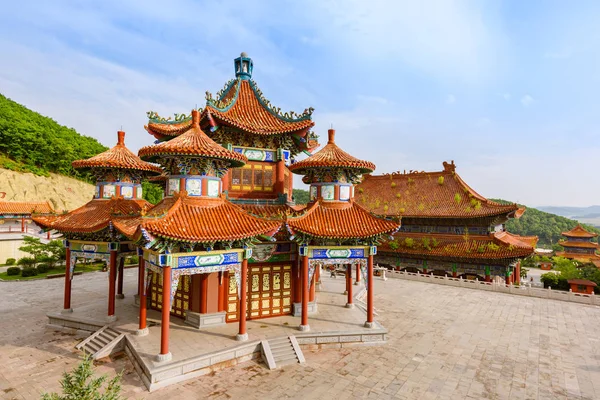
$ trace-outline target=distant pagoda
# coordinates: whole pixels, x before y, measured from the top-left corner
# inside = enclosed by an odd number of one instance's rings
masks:
[[[596,252],[600,247],[597,243],[592,242],[592,238],[597,238],[598,234],[588,231],[579,224],[576,227],[566,232],[562,232],[562,234],[566,239],[559,241],[559,243],[564,249],[564,251],[555,253],[557,256],[564,257],[577,261],[585,263],[590,262],[600,268],[600,256]]]

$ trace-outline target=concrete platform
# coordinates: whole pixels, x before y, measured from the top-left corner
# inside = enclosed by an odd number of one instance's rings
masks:
[[[260,357],[261,340],[294,335],[302,348],[311,350],[327,347],[341,347],[385,343],[387,339],[387,330],[376,322],[373,328],[364,328],[366,315],[362,307],[346,308],[347,296],[342,295],[346,281],[323,276],[321,290],[317,293],[318,313],[309,316],[309,331],[302,332],[298,329],[301,319],[292,315],[247,321],[248,342],[237,342],[238,323],[198,329],[185,324],[183,319],[171,316],[170,327],[170,351],[173,357],[168,361],[158,362],[154,359],[160,350],[160,311],[148,310],[147,320],[149,335],[137,336],[138,322],[138,308],[135,304],[134,296],[128,295],[123,299],[116,300],[116,310],[117,320],[108,325],[126,334],[125,351],[148,390],[152,391],[168,385],[190,379]],[[49,327],[80,333],[86,331],[90,333],[107,324],[106,305],[93,303],[79,308],[75,303],[73,313],[54,312],[48,313]]]

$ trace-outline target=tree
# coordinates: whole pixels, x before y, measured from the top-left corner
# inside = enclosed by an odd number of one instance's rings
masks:
[[[292,196],[296,204],[307,204],[310,200],[309,192],[305,190],[301,189],[293,189],[293,193]]]
[[[163,190],[161,186],[147,181],[143,181],[142,184],[143,198],[152,204],[156,204],[162,200],[163,194]]]
[[[20,249],[18,250],[28,253],[32,255],[34,260],[34,264],[40,261],[41,257],[46,254],[45,244],[40,242],[42,241],[38,238],[29,236],[24,236],[23,239],[24,245],[18,248]]]
[[[82,362],[70,372],[65,372],[61,381],[62,395],[55,393],[44,393],[41,400],[122,400],[120,395],[121,389],[120,380],[121,382],[122,372],[116,376],[107,383],[104,393],[101,393],[101,389],[107,378],[106,374],[98,378],[93,377],[94,373],[93,368],[93,361],[90,356],[84,355]]]

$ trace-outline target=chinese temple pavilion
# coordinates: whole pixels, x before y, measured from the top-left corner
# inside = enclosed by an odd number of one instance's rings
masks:
[[[126,147],[124,142],[125,132],[119,131],[117,145],[107,151],[85,160],[80,160],[72,162],[73,168],[91,171],[96,179],[96,188],[94,198],[83,206],[66,214],[49,216],[34,216],[33,221],[47,229],[53,229],[63,234],[66,250],[66,259],[64,301],[64,312],[71,312],[71,282],[75,265],[78,258],[91,259],[101,259],[105,261],[109,270],[108,297],[108,321],[115,321],[115,297],[123,298],[123,270],[125,257],[137,254],[137,248],[130,240],[115,228],[115,224],[127,225],[152,205],[142,198],[142,189],[141,182],[144,177],[151,174],[157,174],[162,171],[159,167],[143,161]]]
[[[402,217],[402,226],[393,239],[382,245],[376,259],[378,263],[404,270],[444,276],[462,277],[468,279],[476,278],[489,281],[495,276],[503,276],[507,284],[519,280],[519,260],[533,253],[538,237],[524,237],[511,234],[504,229],[505,222],[510,218],[519,218],[524,211],[515,204],[500,204],[484,198],[467,185],[456,172],[454,163],[443,162],[444,170],[437,172],[400,172],[376,176],[367,175],[361,184],[357,186],[357,201],[363,206],[377,214]]]
[[[598,267],[600,267],[600,257],[596,252],[600,246],[591,240],[599,236],[595,233],[589,232],[579,224],[576,227],[566,232],[562,232],[562,235],[567,238],[558,242],[564,249],[564,251],[555,253],[557,256],[564,257],[584,263],[592,263]]]
[[[366,280],[367,292],[367,320],[364,326],[371,327],[373,323],[373,257],[377,252],[377,245],[382,236],[398,231],[400,223],[375,216],[354,201],[354,185],[359,183],[363,174],[373,172],[375,165],[371,162],[360,160],[346,153],[335,144],[335,131],[330,128],[328,144],[320,151],[304,160],[291,165],[290,170],[294,173],[304,175],[303,182],[310,185],[310,202],[303,214],[286,218],[286,225],[292,237],[299,245],[302,262],[302,317],[301,330],[308,330],[307,308],[308,284],[312,284],[315,268],[324,265],[338,264],[346,265],[347,293],[347,307],[352,307],[352,266],[361,271]]]

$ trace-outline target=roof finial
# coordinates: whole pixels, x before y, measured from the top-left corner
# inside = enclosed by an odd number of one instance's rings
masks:
[[[192,112],[192,119],[193,125],[199,125],[200,120],[199,115],[199,113],[197,109],[193,109]]]
[[[335,142],[335,130],[333,129],[329,129],[328,132],[328,144],[334,144]]]
[[[118,133],[118,145],[124,146],[124,142],[125,132],[121,130],[119,130]],[[122,130],[122,127],[121,128]]]

